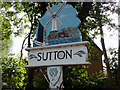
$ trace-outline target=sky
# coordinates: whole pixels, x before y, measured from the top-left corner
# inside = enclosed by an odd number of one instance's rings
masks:
[[[113,29],[113,30],[110,31],[107,26],[105,26],[103,27],[105,39],[105,44],[107,51],[110,47],[113,48],[118,48],[118,31]],[[16,54],[14,55],[17,56],[21,49],[23,40],[24,40],[25,35],[21,36],[23,37],[12,37],[13,42],[13,46],[11,48],[11,52]],[[118,15],[116,14],[111,14],[110,17],[111,18],[114,20],[111,22],[116,22],[114,23],[118,24]],[[97,36],[97,39],[94,39],[94,41],[98,46],[102,51],[102,48],[100,40],[100,36]],[[23,53],[23,57],[26,56],[27,56],[27,51],[23,50],[24,54]]]
[[[111,32],[108,28],[108,26],[103,26],[104,36],[105,40],[105,44],[107,51],[110,47],[113,48],[117,48],[118,50],[118,30],[112,29]],[[112,23],[113,22],[117,24],[118,24],[118,15],[116,14],[111,14],[110,17],[111,18],[113,19]],[[100,40],[100,36],[98,36],[97,39],[94,40],[97,45],[102,49],[101,43]]]

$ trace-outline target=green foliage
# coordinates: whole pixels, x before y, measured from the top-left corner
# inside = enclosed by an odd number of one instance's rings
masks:
[[[1,25],[0,28],[0,49],[1,53],[0,54],[0,58],[4,57],[2,56],[7,56],[9,51],[10,51],[9,48],[10,48],[12,44],[11,35],[12,34],[10,21],[5,17],[5,11],[3,10],[1,10],[0,15],[0,20],[1,18],[0,22],[1,20],[0,25]]]
[[[109,79],[113,81],[112,83],[108,83],[112,86],[118,86],[116,85],[120,82],[118,82],[119,80],[118,75],[119,77],[118,70],[119,70],[118,67],[118,50],[117,50],[114,48],[115,49],[109,48],[108,52],[109,56],[109,60],[111,72],[112,79]],[[109,80],[108,79],[108,81],[109,81]]]
[[[22,22],[24,23],[23,28],[26,28],[31,29],[29,31],[31,35],[31,38],[33,38],[35,34],[35,31],[38,25],[38,22],[42,15],[45,13],[46,9],[47,3],[43,3],[39,2],[38,3],[26,2],[20,2],[22,3],[14,2],[16,3],[12,3],[12,5],[14,8],[16,12],[16,14],[18,14],[22,12],[24,12],[25,15],[21,18],[19,19],[22,21],[17,20],[18,17],[13,20],[13,21],[17,21],[13,23],[15,24],[13,25],[17,26],[21,26],[22,25],[18,25]],[[19,31],[24,30],[19,28],[18,27],[18,32],[21,32]],[[17,31],[15,34],[17,35]],[[27,23],[28,21],[29,23],[30,24]]]
[[[88,56],[88,61],[92,60],[93,61],[98,61],[100,56],[99,55],[100,51],[97,49],[96,48],[96,47],[93,41],[90,41],[90,45],[88,47],[88,53],[89,51]]]
[[[10,36],[12,33],[10,29],[11,29],[11,26],[10,21],[4,18],[2,20],[2,31],[1,29],[2,36],[2,40],[6,40],[10,39]]]
[[[7,88],[19,88],[23,89],[25,86],[27,81],[25,78],[26,71],[25,70],[24,66],[26,63],[26,59],[25,59],[21,61],[18,59],[16,59],[11,56],[7,56],[9,51],[10,37],[13,32],[15,36],[20,36],[23,34],[25,34],[24,29],[30,29],[29,31],[31,35],[31,39],[32,38],[34,37],[36,28],[37,28],[39,19],[43,16],[46,10],[46,6],[49,4],[52,6],[53,4],[57,4],[58,3],[48,3],[34,2],[36,3],[30,2],[13,2],[11,3],[5,2],[3,3],[2,4],[2,8],[5,8],[5,10],[2,15],[2,29],[0,29],[0,32],[2,32],[2,38],[0,38],[3,47],[0,49],[5,52],[1,57],[2,57],[3,61],[2,60],[3,74],[3,81],[7,83],[6,89]],[[88,47],[89,51],[89,60],[96,60],[98,56],[98,52],[94,52],[90,51],[94,48],[94,46],[91,40],[93,40],[98,35],[100,35],[100,28],[99,26],[101,21],[102,24],[100,25],[110,25],[110,27],[115,27],[115,24],[111,23],[111,20],[108,18],[109,14],[103,14],[104,12],[109,11],[115,11],[111,9],[115,6],[108,3],[90,3],[86,2],[82,3],[81,2],[77,3],[72,3],[68,2],[71,4],[77,9],[78,13],[78,17],[79,17],[81,21],[80,30],[82,34],[82,37],[83,41],[90,41],[91,45],[91,46]],[[64,84],[65,88],[87,88],[102,87],[102,82],[99,78],[97,74],[90,76],[87,73],[84,69],[87,67],[83,66],[68,66],[70,67],[65,67],[64,72]],[[46,81],[41,78],[37,77],[39,78],[34,78],[34,86],[35,88],[40,87],[38,88],[47,86]],[[117,58],[111,58],[110,60],[111,64]],[[9,8],[12,7],[15,9],[12,11],[10,11]],[[25,14],[21,17],[19,17],[23,14]],[[15,28],[11,28],[12,25]],[[102,38],[104,38],[102,34]],[[29,78],[27,77],[26,77],[27,79]]]
[[[23,5],[22,7],[21,3],[15,3],[17,2],[12,3],[11,1],[11,3],[7,2],[4,2],[2,3],[3,15],[1,16],[5,17],[3,18],[9,21],[5,23],[9,24],[10,23],[9,27],[7,29],[10,31],[11,31],[12,34],[14,34],[14,36],[23,36],[21,35],[26,33],[25,32],[24,33],[25,29],[29,29],[30,27],[29,23],[28,22],[28,18],[26,14],[22,11],[23,9]],[[5,27],[5,25],[3,26]],[[7,28],[7,24],[6,26]],[[10,30],[9,28],[10,26]]]
[[[109,48],[108,52],[109,56],[109,60],[111,68],[112,69],[119,67],[118,66],[118,56],[117,58],[118,54],[118,52],[115,48],[111,49],[113,48]],[[115,66],[115,64],[116,64],[116,65]]]
[[[12,58],[14,57],[10,55],[7,57],[3,57],[2,60],[2,73],[3,71],[2,76],[2,81],[8,85],[3,86],[3,88],[16,88],[23,89],[25,86],[26,85],[25,82],[26,69],[24,67],[26,64],[26,59],[28,58],[23,59],[22,61],[17,58]]]
[[[87,71],[85,71],[85,68],[89,68],[86,66],[70,66],[72,67],[68,66],[70,67],[65,67],[64,72],[64,84],[65,88],[87,88],[85,89],[90,88],[101,88],[102,86],[102,80],[101,79],[97,79],[99,78],[99,74],[98,76],[96,72],[96,74],[88,75]]]
[[[45,90],[48,88],[49,88],[49,84],[48,83],[43,76],[41,72],[35,72],[34,70],[34,82],[33,82],[35,90],[36,89],[41,88]],[[45,73],[44,73],[45,75],[47,74]],[[43,71],[45,71],[44,69]]]

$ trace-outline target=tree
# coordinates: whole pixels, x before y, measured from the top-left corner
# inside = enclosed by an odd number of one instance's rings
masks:
[[[10,37],[12,33],[11,29],[11,25],[9,20],[7,18],[1,17],[1,29],[0,30],[1,34],[0,38],[1,46],[0,44],[1,48],[0,48],[2,52],[1,55],[0,53],[1,57],[7,55],[6,51],[7,52],[9,52],[9,49],[12,43],[10,43],[11,41]],[[1,12],[1,16],[5,15],[4,14],[4,12]]]
[[[105,46],[104,35],[102,27],[103,25],[102,18],[104,17],[100,14],[101,12],[101,8],[100,10],[101,4],[102,3],[97,3],[98,5],[99,6],[95,8],[97,8],[97,13],[96,11],[98,18],[98,23],[101,37],[101,43],[102,47],[105,60],[104,59],[107,69],[108,78],[109,76],[111,78],[110,74],[111,74],[110,70],[110,66],[108,58],[107,53]]]
[[[103,25],[108,24],[113,27],[116,25],[110,23],[110,19],[107,18],[107,15],[101,14],[104,12],[110,10],[108,11],[112,11],[111,8],[111,6],[109,6],[109,3],[101,3],[85,2],[73,3],[67,2],[73,5],[72,6],[76,8],[78,12],[78,17],[79,17],[81,21],[80,30],[82,34],[83,40],[83,41],[86,40],[91,42],[92,44],[91,40],[96,37],[96,36],[100,34],[101,36],[101,42],[103,49],[105,58],[105,62],[107,67],[108,76],[110,76],[111,71],[110,70],[109,60],[107,54],[107,53],[104,42],[104,33],[102,27]],[[31,38],[32,40],[35,34],[35,31],[37,27],[39,19],[43,16],[46,10],[47,5],[50,4],[51,6],[58,3],[44,3],[38,2],[40,3],[26,2],[17,3],[19,2],[13,2],[11,3],[3,3],[3,7],[5,7],[7,11],[8,10],[8,6],[11,7],[11,6],[14,7],[15,11],[16,12],[7,12],[7,15],[9,16],[5,16],[9,18],[9,21],[13,21],[14,25],[15,26],[17,27],[21,25],[23,19],[25,25],[24,26],[23,24],[24,28],[29,26],[28,25],[26,22],[28,19],[30,23],[29,32],[26,38],[25,39],[29,38],[28,39],[28,47],[31,47],[30,40]],[[27,85],[29,89],[32,89],[33,87],[33,73],[34,69],[30,69],[28,74],[30,78]],[[80,75],[79,71],[78,69],[82,70],[84,68],[80,67],[70,67],[70,72],[73,73],[71,72],[77,73],[74,75],[79,75],[75,77],[78,77]],[[24,29],[18,28],[17,32],[15,32],[13,33],[17,35],[22,34],[23,30]],[[25,18],[23,18],[17,19],[19,18],[15,16],[20,13],[23,12],[25,13],[23,17]],[[91,32],[92,31],[95,33],[91,34]],[[89,48],[93,48],[91,45]],[[71,68],[75,68],[73,69],[71,71]],[[78,71],[74,71],[77,69]],[[24,41],[23,44],[24,46]],[[73,80],[72,78],[70,79]],[[65,69],[68,69],[69,67],[68,68]],[[70,75],[72,76],[72,74]],[[78,80],[77,78],[76,80]],[[86,80],[85,78],[84,80]],[[76,82],[75,80],[74,82]]]
[[[117,26],[113,23],[111,23],[111,19],[108,18],[109,14],[107,12],[109,11],[113,13],[115,13],[116,7],[115,9],[116,5],[115,3],[100,3],[96,2],[98,3],[93,3],[91,9],[88,14],[87,17],[85,17],[83,22],[81,23],[82,25],[81,24],[80,29],[81,31],[83,36],[83,40],[85,40],[89,41],[91,37],[91,39],[92,39],[96,37],[96,36],[100,34],[101,36],[101,43],[103,50],[103,52],[105,60],[104,59],[106,66],[107,70],[107,74],[110,80],[112,79],[113,75],[111,75],[112,73],[111,66],[110,62],[111,63],[108,55],[107,52],[105,45],[104,36],[104,32],[102,27],[105,25],[109,25],[110,28],[108,29],[113,28],[115,28],[115,30]],[[94,32],[91,36],[90,33],[92,31]],[[106,12],[107,15],[103,14]],[[78,12],[80,10],[79,8]],[[78,15],[80,15],[79,12]],[[119,68],[118,71],[119,73]],[[118,75],[119,77],[119,74]]]
[[[2,72],[0,72],[2,75],[2,80],[1,85],[3,81],[3,83],[6,83],[6,86],[3,86],[3,88],[19,88],[17,87],[21,88],[23,87],[23,83],[25,82],[23,82],[25,78],[24,76],[25,72],[25,68],[23,67],[25,62],[23,62],[27,59],[25,59],[22,61],[19,60],[13,57],[14,55],[10,53],[10,49],[12,45],[12,41],[11,36],[13,34],[11,26],[12,26],[11,23],[11,17],[14,13],[9,11],[8,9],[11,7],[9,2],[8,4],[6,3],[3,4],[2,2],[1,8],[2,8],[0,12],[1,21],[0,24],[1,22],[0,26],[1,25],[0,29],[1,27],[0,32],[0,52],[1,50],[0,57],[0,63],[2,66]]]
[[[108,4],[112,6],[110,7],[108,6],[107,7],[103,6],[107,3],[96,3],[97,5],[96,9],[96,13],[98,17],[97,19],[98,21],[98,25],[99,29],[98,30],[100,31],[101,39],[101,44],[103,49],[104,59],[105,57],[104,61],[106,65],[108,77],[111,79],[112,77],[111,73],[113,73],[111,71],[110,60],[108,56],[107,51],[105,45],[104,36],[104,32],[102,27],[107,24],[111,27],[116,29],[117,26],[113,23],[110,23],[111,20],[107,18],[109,17],[105,17],[107,16],[103,14],[103,12],[108,11],[110,11],[114,13],[115,12],[115,8],[113,9],[111,7],[116,7],[115,6],[115,3],[110,3]]]

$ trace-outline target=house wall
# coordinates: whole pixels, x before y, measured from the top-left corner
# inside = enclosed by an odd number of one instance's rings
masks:
[[[87,71],[89,75],[97,72],[99,75],[100,70],[104,71],[103,70],[102,57],[103,54],[99,47],[96,45],[95,45],[93,50],[91,51],[93,52],[98,51],[98,60],[90,60],[89,62],[91,63],[87,69],[85,70]]]

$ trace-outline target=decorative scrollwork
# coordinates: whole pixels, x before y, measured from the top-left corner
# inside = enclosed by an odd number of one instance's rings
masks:
[[[30,54],[32,55],[29,55],[29,59],[37,58],[34,54]]]
[[[86,53],[82,50],[79,51],[75,53],[73,54],[75,55],[79,55],[77,56],[81,57],[83,56],[81,55]]]

